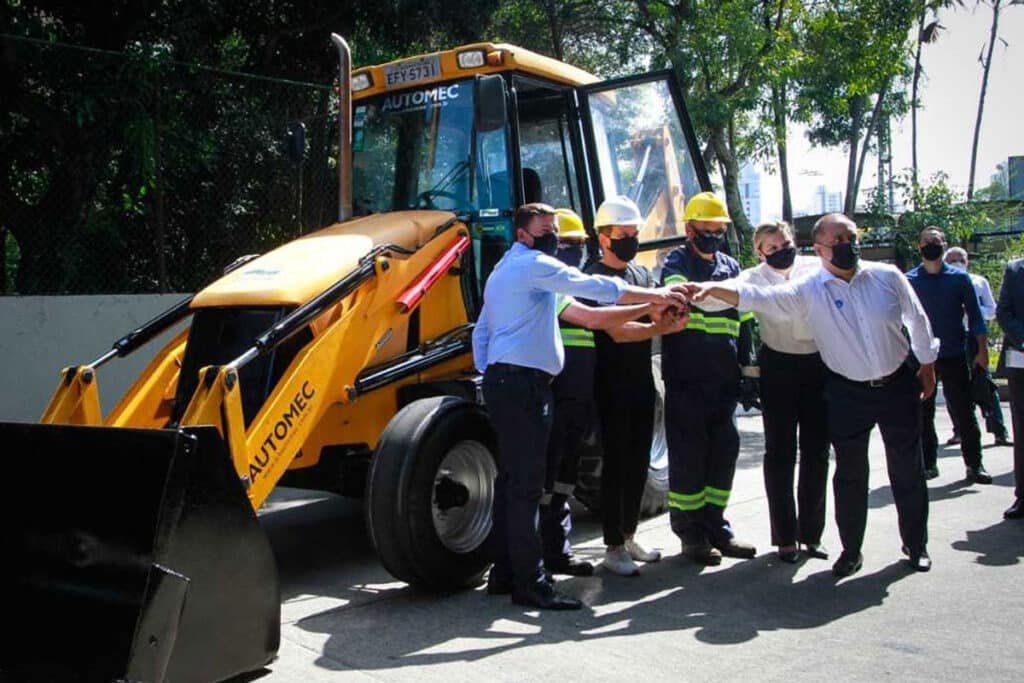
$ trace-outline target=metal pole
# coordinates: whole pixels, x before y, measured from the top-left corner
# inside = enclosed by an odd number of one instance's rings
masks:
[[[331,33],[331,39],[339,53],[339,110],[338,115],[339,133],[338,156],[339,190],[339,221],[343,222],[351,217],[353,213],[352,190],[352,151],[351,128],[351,51],[346,41],[339,34]]]

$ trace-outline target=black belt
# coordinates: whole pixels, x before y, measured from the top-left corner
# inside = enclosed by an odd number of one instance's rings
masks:
[[[834,372],[830,373],[834,377],[847,383],[859,386],[873,388],[879,388],[887,385],[900,378],[909,367],[905,361],[893,372],[883,377],[879,378],[860,381],[851,379]]]
[[[554,376],[540,369],[501,362],[497,362],[487,366],[487,370],[492,370],[500,374],[524,374],[534,376],[545,383],[549,384],[553,381]]]

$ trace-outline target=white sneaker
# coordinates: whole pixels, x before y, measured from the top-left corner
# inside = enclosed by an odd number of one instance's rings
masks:
[[[660,561],[661,557],[660,551],[654,550],[646,550],[632,538],[625,539],[624,549],[633,560],[647,563]]]
[[[610,571],[623,576],[638,576],[640,572],[639,568],[635,563],[626,550],[624,546],[611,546],[606,549],[603,561],[603,566]]]

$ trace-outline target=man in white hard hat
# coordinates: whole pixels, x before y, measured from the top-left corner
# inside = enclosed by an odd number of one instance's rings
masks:
[[[608,571],[625,576],[637,576],[640,570],[636,562],[656,562],[662,557],[659,552],[645,549],[634,538],[639,520],[642,498],[648,472],[654,420],[655,390],[651,361],[653,336],[681,331],[687,324],[686,316],[669,312],[661,317],[595,332],[596,364],[594,392],[598,410],[602,447],[601,506],[604,540],[607,545],[603,565]],[[620,279],[630,285],[645,288],[656,288],[655,278],[646,267],[633,262],[639,247],[638,232],[644,221],[636,204],[626,196],[615,196],[604,201],[597,211],[595,222],[602,259],[586,268],[586,273]]]
[[[662,370],[665,387],[665,417],[670,473],[669,507],[672,530],[681,538],[683,554],[701,565],[720,565],[723,556],[751,559],[756,553],[754,546],[738,541],[724,514],[731,492],[740,442],[734,414],[740,397],[741,369],[752,367],[751,315],[731,309],[717,311],[692,307],[690,324],[685,331],[662,338]],[[664,285],[725,280],[737,276],[741,268],[736,260],[723,252],[730,218],[725,203],[709,191],[692,196],[685,208],[687,242],[669,253],[662,272]]]

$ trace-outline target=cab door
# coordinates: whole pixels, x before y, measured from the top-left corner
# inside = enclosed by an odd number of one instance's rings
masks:
[[[641,243],[665,239],[665,247],[685,235],[683,212],[687,199],[698,192],[710,190],[711,185],[678,84],[672,71],[667,70],[601,82],[576,88],[580,107],[583,134],[594,206],[611,196],[626,195],[637,203],[646,221],[640,232]]]

